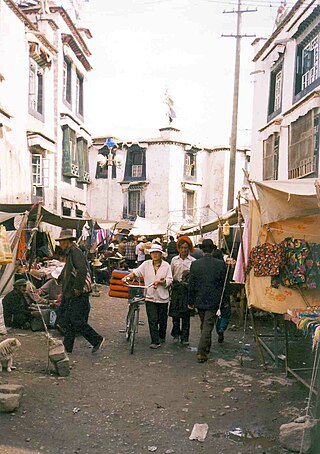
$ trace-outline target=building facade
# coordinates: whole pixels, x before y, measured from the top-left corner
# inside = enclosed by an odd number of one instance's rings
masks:
[[[255,56],[253,116],[253,126],[251,168],[251,178],[259,180],[282,180],[300,178],[319,177],[319,129],[320,107],[320,61],[319,57],[320,35],[320,7],[317,1],[308,2],[299,0],[283,19],[276,30],[268,40],[256,39],[254,43]]]
[[[3,158],[0,162],[1,182],[0,202],[5,203],[24,203],[41,201],[46,208],[55,213],[64,215],[82,217],[86,211],[86,188],[89,183],[88,150],[92,140],[85,124],[86,83],[91,66],[89,61],[91,53],[88,47],[88,41],[91,37],[89,30],[79,27],[76,22],[76,11],[68,11],[53,2],[23,2],[8,0],[1,0],[0,54],[1,54],[0,110],[2,129],[0,144]]]
[[[202,149],[182,140],[178,129],[171,126],[160,129],[160,137],[130,142],[115,138],[116,147],[110,148],[105,145],[107,137],[95,138],[90,153],[91,184],[88,193],[88,210],[95,218],[115,221],[122,219],[135,220],[138,216],[161,226],[166,225],[169,231],[176,232],[183,228],[203,223],[225,212],[227,205],[228,177],[229,173],[229,147],[217,147],[210,149]],[[236,172],[236,190],[242,190],[245,185],[244,180],[243,168],[247,169],[249,161],[248,150],[238,150]],[[98,155],[107,155],[111,152],[115,157],[111,165],[102,167],[97,163]],[[118,165],[121,160],[122,166]]]

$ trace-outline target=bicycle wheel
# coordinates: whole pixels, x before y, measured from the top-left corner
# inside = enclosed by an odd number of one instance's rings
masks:
[[[126,340],[129,341],[131,336],[132,327],[134,316],[135,311],[132,305],[130,305],[129,308],[126,321]]]
[[[131,328],[130,339],[130,353],[133,354],[134,350],[135,336],[138,329],[139,315],[139,310],[137,307],[134,312],[133,321]]]

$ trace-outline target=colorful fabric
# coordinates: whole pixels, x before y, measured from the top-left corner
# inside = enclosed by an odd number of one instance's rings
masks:
[[[320,273],[319,269],[320,257],[320,245],[313,243],[309,245],[304,239],[295,239],[290,237],[285,239],[282,243],[284,254],[284,262],[279,276],[272,278],[272,287],[278,288],[280,284],[287,287],[290,287],[298,285],[304,288],[313,289],[319,287],[320,281]]]
[[[253,248],[249,254],[248,267],[248,273],[253,267],[255,277],[268,276],[274,276],[280,274],[280,269],[283,264],[284,257],[282,244],[264,243]]]

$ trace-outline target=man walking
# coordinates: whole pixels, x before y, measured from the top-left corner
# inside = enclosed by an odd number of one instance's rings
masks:
[[[79,333],[93,346],[92,353],[98,352],[104,342],[104,338],[93,329],[87,322],[90,309],[89,298],[92,282],[89,266],[82,252],[74,242],[75,238],[71,230],[62,230],[60,237],[55,240],[60,242],[60,247],[65,251],[66,261],[62,274],[62,306],[65,328],[64,345],[67,352],[72,354],[76,333]]]
[[[203,257],[195,261],[191,264],[189,282],[189,292],[188,299],[190,308],[195,306],[198,311],[201,323],[201,334],[198,346],[197,357],[198,362],[202,363],[208,360],[208,356],[211,346],[212,331],[214,327],[216,319],[216,313],[218,309],[223,292],[227,268],[224,262],[211,256],[215,246],[211,239],[205,239],[200,247],[202,251]]]

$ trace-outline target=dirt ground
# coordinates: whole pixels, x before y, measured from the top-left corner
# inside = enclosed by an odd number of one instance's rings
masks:
[[[270,361],[267,372],[262,369],[249,326],[245,336],[235,316],[232,321],[235,330],[227,330],[224,344],[218,344],[215,333],[210,360],[204,364],[197,364],[195,351],[199,335],[199,321],[196,316],[191,319],[191,342],[189,348],[173,344],[169,334],[166,343],[158,350],[151,350],[146,315],[143,307],[140,318],[145,324],[139,327],[135,353],[130,355],[123,330],[127,307],[126,300],[107,297],[108,287],[102,287],[100,298],[91,298],[92,306],[89,323],[107,338],[103,350],[92,356],[88,343],[81,337],[77,337],[74,351],[70,358],[72,369],[69,377],[63,378],[46,373],[47,357],[46,340],[43,332],[11,330],[9,336],[18,336],[22,346],[15,356],[14,364],[18,368],[10,373],[0,372],[0,383],[23,384],[26,390],[20,407],[14,414],[0,414],[0,454],[40,453],[61,454],[111,454],[156,452],[161,454],[222,453],[248,454],[253,453],[284,453],[277,442],[280,425],[303,413],[307,391],[295,381],[286,379],[282,371],[275,370]],[[192,441],[188,439],[195,423],[207,423],[210,429],[204,442]],[[240,437],[229,433],[239,427],[246,436]],[[243,367],[239,362],[239,355],[245,343]],[[169,319],[168,330],[170,334],[171,323]]]

